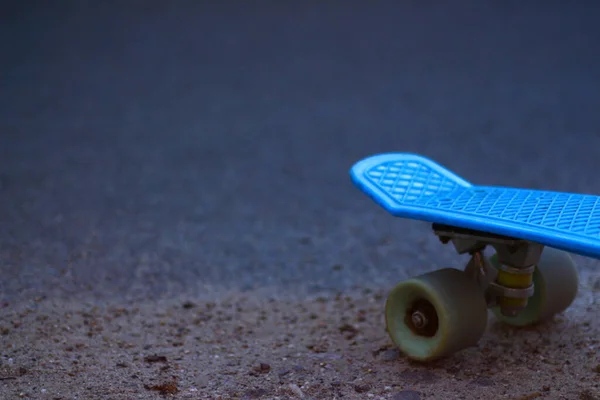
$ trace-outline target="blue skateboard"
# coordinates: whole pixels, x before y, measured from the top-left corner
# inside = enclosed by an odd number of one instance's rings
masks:
[[[600,196],[502,187],[474,185],[437,163],[423,156],[407,153],[390,153],[368,157],[356,163],[350,171],[354,184],[393,216],[429,222],[442,243],[452,243],[459,254],[467,254],[471,257],[463,270],[448,268],[436,271],[402,282],[392,289],[386,302],[386,324],[392,341],[409,357],[416,360],[433,360],[476,344],[486,329],[488,308],[502,321],[514,326],[527,326],[542,322],[565,310],[576,297],[578,286],[578,274],[569,252],[600,259]],[[489,247],[496,253],[489,258],[483,253]]]

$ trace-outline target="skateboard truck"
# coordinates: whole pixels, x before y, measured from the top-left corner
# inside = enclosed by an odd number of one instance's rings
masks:
[[[467,229],[460,228],[439,224],[433,224],[433,230],[444,244],[451,241],[459,254],[470,254],[471,258],[464,271],[475,279],[484,292],[489,307],[498,306],[504,316],[515,317],[527,306],[529,298],[534,295],[533,273],[542,253],[544,246],[534,242]],[[482,253],[489,244],[496,250],[498,258],[498,265],[494,266]]]

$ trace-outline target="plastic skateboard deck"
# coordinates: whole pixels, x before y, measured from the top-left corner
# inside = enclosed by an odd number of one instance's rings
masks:
[[[600,196],[505,187],[474,185],[432,160],[416,154],[404,153],[389,153],[368,157],[356,163],[350,171],[353,182],[364,192],[393,216],[419,220],[516,238],[595,258],[600,258]]]

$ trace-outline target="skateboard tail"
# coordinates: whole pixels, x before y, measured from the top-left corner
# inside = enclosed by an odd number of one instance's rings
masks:
[[[350,171],[352,181],[359,189],[387,211],[393,214],[400,203],[403,209],[411,204],[415,205],[435,196],[474,186],[466,180],[433,161],[424,157],[410,153],[384,153],[368,157],[354,164]],[[419,219],[417,215],[421,214],[418,206],[411,211],[415,213],[414,218]]]

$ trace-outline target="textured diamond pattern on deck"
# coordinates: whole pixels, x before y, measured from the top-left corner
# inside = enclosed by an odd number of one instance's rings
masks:
[[[417,203],[422,199],[442,193],[451,191],[458,186],[455,182],[440,174],[422,163],[415,161],[397,161],[380,164],[372,168],[367,171],[367,177],[375,183],[383,190],[395,199],[398,203]]]
[[[423,200],[420,205],[476,216],[495,218],[570,232],[576,234],[595,236],[600,235],[600,203],[598,197],[582,195],[514,189],[498,188],[475,187],[453,192],[451,196],[441,196]]]
[[[480,186],[466,187],[458,184],[448,177],[417,160],[401,160],[378,164],[365,171],[367,179],[391,197],[399,205],[408,205],[452,212],[459,215],[489,218],[566,232],[573,234],[596,237],[600,237],[600,198],[596,196],[553,192]]]

